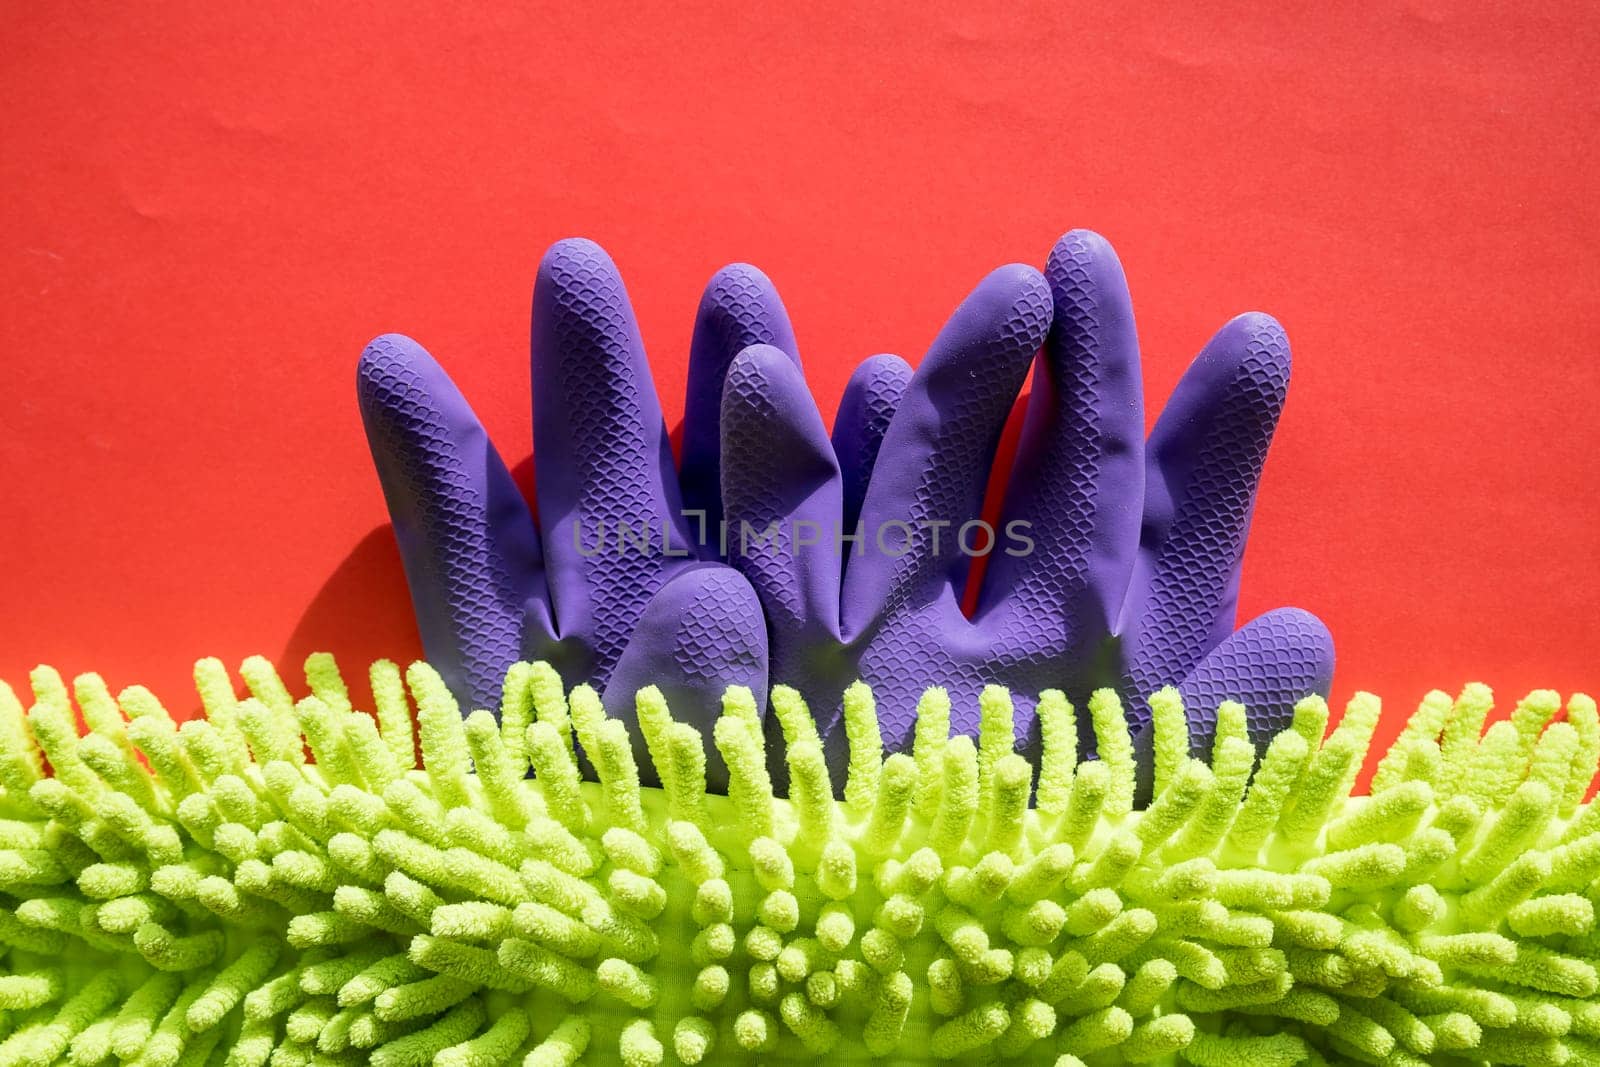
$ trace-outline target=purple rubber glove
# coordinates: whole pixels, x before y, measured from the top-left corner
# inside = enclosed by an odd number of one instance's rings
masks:
[[[772,680],[796,686],[808,698],[836,770],[846,761],[839,696],[858,676],[873,686],[887,749],[908,748],[918,696],[931,684],[949,689],[955,729],[976,733],[978,693],[988,682],[1008,685],[1019,702],[1018,734],[1030,748],[1038,742],[1033,712],[1023,702],[1044,688],[1063,688],[1080,708],[1093,688],[1113,684],[1127,696],[1136,734],[1149,720],[1142,697],[1167,684],[1181,685],[1197,745],[1213,733],[1217,703],[1228,697],[1246,703],[1257,738],[1281,728],[1298,698],[1326,688],[1332,671],[1332,642],[1319,620],[1297,608],[1271,612],[1233,632],[1238,579],[1256,486],[1287,387],[1290,353],[1280,327],[1264,314],[1243,315],[1222,328],[1185,375],[1146,445],[1137,343],[1126,282],[1111,247],[1096,234],[1076,230],[1058,241],[1043,276],[1029,266],[1005,266],[985,278],[949,320],[908,385],[898,363],[881,357],[859,371],[831,441],[795,363],[777,348],[753,346],[733,361],[723,398],[724,457],[723,490],[731,559],[754,585],[769,621]],[[969,621],[960,607],[971,552],[961,550],[963,526],[978,518],[998,439],[1036,353],[1038,372],[977,614]],[[835,536],[858,505],[863,542],[840,542]],[[983,544],[982,530],[968,526],[968,546]]]
[[[364,352],[358,368],[358,395],[368,438],[399,543],[426,653],[466,708],[498,708],[504,671],[518,659],[544,659],[555,665],[566,683],[591,682],[613,716],[631,721],[636,690],[652,683],[663,690],[677,718],[705,726],[719,713],[722,689],[737,683],[764,695],[767,682],[766,629],[756,596],[739,572],[705,556],[697,517],[683,515],[685,496],[705,507],[715,504],[721,439],[703,428],[716,425],[726,367],[739,351],[756,342],[795,347],[785,311],[766,277],[744,264],[725,268],[711,280],[699,309],[691,352],[684,487],[680,485],[646,358],[624,286],[610,258],[592,242],[568,239],[553,246],[540,264],[533,300],[531,343],[537,522],[472,410],[440,366],[415,342],[398,334],[379,337]]]

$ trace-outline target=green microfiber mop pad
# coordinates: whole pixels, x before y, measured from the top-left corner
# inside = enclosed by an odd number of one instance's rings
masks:
[[[1294,1064],[1600,1064],[1599,809],[1584,802],[1600,753],[1600,722],[1593,700],[1536,692],[1485,733],[1492,698],[1483,687],[1430,695],[1379,765],[1369,797],[1349,796],[1378,719],[1378,700],[1359,694],[1326,739],[1327,705],[1309,698],[1258,760],[1239,705],[1223,705],[1208,758],[1193,758],[1176,692],[1154,696],[1154,800],[1135,811],[1135,759],[1118,700],[1107,690],[1077,710],[1057,692],[1040,695],[1043,754],[1037,769],[1015,752],[1009,694],[985,691],[979,739],[949,738],[949,703],[938,689],[922,698],[914,752],[882,757],[871,691],[857,685],[845,702],[852,759],[838,802],[808,710],[792,690],[775,690],[792,796],[774,798],[755,702],[732,688],[710,739],[677,720],[655,690],[638,695],[638,722],[664,787],[641,788],[628,731],[585,685],[566,692],[549,666],[518,664],[508,677],[503,708],[466,717],[428,666],[372,668],[376,716],[354,711],[331,658],[307,662],[308,696],[297,702],[265,660],[245,663],[246,700],[215,660],[196,668],[206,717],[178,725],[147,690],[110,694],[98,677],[35,672],[31,709],[0,683],[0,1067],[46,1064],[410,1065],[926,1061],[1287,1067]],[[727,797],[705,792],[706,743],[713,743],[731,772]],[[1078,762],[1076,715],[1091,717],[1101,758]],[[580,775],[581,750],[599,781]]]

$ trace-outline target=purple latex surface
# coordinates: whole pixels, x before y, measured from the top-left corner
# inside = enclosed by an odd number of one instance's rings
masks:
[[[560,241],[543,259],[535,288],[531,340],[538,522],[448,375],[413,341],[391,334],[370,344],[357,373],[362,412],[408,574],[426,651],[468,707],[497,707],[502,671],[516,658],[548,658],[569,682],[596,683],[610,713],[629,720],[637,687],[660,685],[679,716],[705,726],[725,685],[792,684],[808,697],[836,768],[844,758],[839,695],[858,676],[873,685],[890,750],[908,745],[916,698],[930,684],[950,689],[956,730],[976,732],[976,693],[991,681],[1010,686],[1020,701],[1019,735],[1035,740],[1029,695],[1056,686],[1080,703],[1101,684],[1138,694],[1179,682],[1199,738],[1207,737],[1220,699],[1244,699],[1258,733],[1282,723],[1297,698],[1328,685],[1332,643],[1316,618],[1293,608],[1270,613],[1233,632],[1239,569],[1257,482],[1288,383],[1289,351],[1279,327],[1263,314],[1235,318],[1202,351],[1145,442],[1137,342],[1128,290],[1115,254],[1099,236],[1078,230],[1058,241],[1043,272],[1015,264],[990,273],[954,313],[915,373],[894,355],[869,358],[848,383],[830,439],[801,372],[792,329],[773,285],[752,266],[725,267],[705,288],[691,346],[682,471],[676,471],[627,294],[609,257],[590,241]],[[970,559],[956,548],[955,532],[978,515],[999,436],[1029,368],[1038,368],[999,528],[1023,522],[1033,550],[992,556],[974,619],[959,610]],[[608,540],[623,523],[631,533],[625,550]],[[716,534],[719,514],[727,521],[725,561]],[[1149,714],[1136,698],[1129,710],[1138,728]],[[837,539],[860,528],[861,543]]]
[[[426,653],[467,708],[498,708],[503,671],[518,659],[546,658],[569,684],[593,683],[613,716],[631,720],[637,688],[658,684],[679,716],[703,725],[717,713],[723,688],[737,683],[764,693],[767,679],[766,632],[758,601],[739,572],[703,556],[696,523],[685,517],[682,491],[630,302],[613,262],[596,244],[574,239],[554,244],[540,265],[534,292],[531,339],[537,523],[473,412],[440,366],[415,341],[394,334],[370,343],[358,366],[358,396],[375,462],[399,542]],[[692,342],[690,415],[703,423],[721,403],[709,388],[739,351],[757,338],[790,339],[787,319],[768,280],[752,267],[735,266],[718,273],[707,287]],[[695,462],[716,477],[716,449],[700,448]]]
[[[838,695],[857,676],[873,685],[887,747],[909,745],[917,697],[931,683],[950,690],[954,729],[976,733],[978,692],[988,683],[1007,684],[1019,700],[1018,734],[1029,749],[1038,740],[1028,697],[1047,687],[1063,688],[1081,708],[1094,688],[1112,684],[1126,695],[1136,731],[1149,721],[1141,695],[1177,683],[1185,696],[1197,744],[1209,739],[1221,699],[1243,699],[1258,737],[1284,724],[1298,698],[1327,688],[1334,660],[1331,639],[1318,619],[1294,608],[1271,612],[1233,632],[1238,579],[1255,491],[1287,387],[1291,357],[1280,327],[1266,315],[1244,315],[1222,328],[1187,372],[1146,443],[1134,316],[1121,267],[1106,241],[1077,230],[1059,240],[1042,275],[1030,267],[1006,266],[986,277],[953,315],[908,383],[893,387],[892,418],[878,441],[859,512],[868,550],[846,545],[731,546],[730,560],[749,577],[765,609],[770,631],[771,674],[807,694],[837,768],[846,757]],[[849,472],[856,451],[829,440],[797,369],[773,349],[756,347],[735,359],[724,395],[723,434],[752,446],[724,450],[723,491],[727,519],[759,529],[775,519],[829,530],[848,516],[861,474]],[[1025,522],[1033,551],[993,554],[973,619],[960,608],[970,561],[950,535],[979,514],[997,443],[1028,369],[1037,362],[1035,383],[999,526]]]

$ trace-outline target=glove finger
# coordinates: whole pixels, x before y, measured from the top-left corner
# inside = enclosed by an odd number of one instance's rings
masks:
[[[1215,730],[1217,707],[1226,699],[1244,704],[1251,740],[1262,750],[1273,737],[1291,724],[1295,704],[1309,694],[1328,695],[1335,662],[1333,641],[1326,627],[1315,615],[1298,608],[1281,608],[1256,617],[1214,649],[1179,686],[1188,717],[1192,750],[1198,755],[1209,751]],[[1139,689],[1147,694],[1154,689]]]
[[[720,414],[722,393],[730,364],[742,350],[756,344],[775,346],[798,366],[798,350],[789,318],[776,289],[764,273],[749,264],[735,263],[720,269],[708,283],[698,308],[689,355],[680,469],[684,508],[690,513],[690,526],[705,544],[715,544],[722,515]]]
[[[909,365],[897,355],[879,354],[862,361],[846,384],[836,415],[831,440],[841,471],[843,491],[843,520],[845,530],[853,530],[859,521],[862,504],[887,428],[902,400],[913,373]]]
[[[749,687],[764,715],[767,687],[767,637],[759,602],[749,584],[735,571],[718,563],[694,563],[679,571],[647,605],[633,637],[606,685],[601,699],[609,714],[628,725],[642,779],[652,786],[660,782],[637,722],[636,693],[652,684],[660,689],[675,720],[692,725],[701,732],[706,750],[708,787],[721,793],[726,791],[727,771],[711,737],[727,686]]]
[[[504,672],[527,652],[552,638],[539,538],[527,505],[471,408],[445,372],[418,343],[402,335],[384,335],[368,344],[357,366],[357,394],[364,427],[400,549],[426,655],[465,708],[498,708]]]
[[[1062,642],[1101,641],[1112,631],[1125,594],[1138,543],[1143,485],[1143,405],[1138,346],[1130,297],[1122,268],[1109,243],[1093,232],[1078,230],[1064,235],[1052,250],[1045,271],[1053,302],[1053,322],[1034,377],[1018,453],[1011,469],[1003,517],[1004,545],[1013,544],[1012,530],[1032,541],[1027,551],[997,551],[990,559],[978,612],[979,621],[997,626],[997,642],[1008,651],[1060,652]]]
[[[724,505],[728,523],[726,555],[755,588],[778,648],[814,647],[820,642],[837,643],[841,560],[839,533],[841,509],[840,471],[817,407],[798,366],[777,348],[758,344],[740,353],[729,369],[721,407],[724,461],[722,475]],[[799,685],[799,678],[786,675],[787,664],[774,662],[776,681]]]
[[[1241,563],[1260,474],[1284,401],[1290,375],[1290,349],[1280,325],[1268,315],[1253,313],[1237,317],[1219,331],[1184,374],[1147,442],[1144,516],[1141,540],[1120,624],[1125,660],[1136,680],[1159,687],[1183,676],[1233,631]]]
[[[543,258],[534,291],[531,350],[537,495],[554,613],[561,638],[576,638],[586,646],[588,663],[579,667],[583,679],[601,684],[620,656],[646,604],[689,551],[668,437],[629,299],[613,262],[597,244],[572,238],[556,243]]]
[[[1048,285],[1036,269],[1015,263],[992,272],[966,298],[940,332],[912,378],[884,438],[862,508],[866,554],[847,563],[849,591],[844,607],[847,635],[861,634],[877,618],[910,600],[925,602],[958,588],[966,575],[966,555],[959,546],[963,526],[978,520],[996,445],[1028,370],[1048,331],[1052,309]]]

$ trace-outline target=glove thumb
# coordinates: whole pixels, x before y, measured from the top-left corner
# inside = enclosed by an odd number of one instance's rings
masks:
[[[746,686],[756,698],[758,711],[764,716],[768,661],[766,628],[757,595],[741,574],[721,564],[703,563],[688,566],[667,582],[647,605],[630,642],[617,663],[601,697],[609,714],[628,725],[642,781],[653,786],[660,781],[638,722],[637,693],[652,685],[662,693],[674,719],[700,730],[707,754],[707,787],[716,793],[727,790],[727,770],[712,740],[712,729],[721,712],[722,695],[729,686]]]
[[[1256,617],[1213,649],[1179,686],[1189,721],[1191,748],[1208,753],[1215,732],[1217,708],[1226,699],[1245,705],[1250,739],[1261,749],[1292,721],[1295,704],[1311,694],[1328,695],[1334,667],[1334,645],[1328,629],[1314,614],[1297,608],[1280,608]]]

